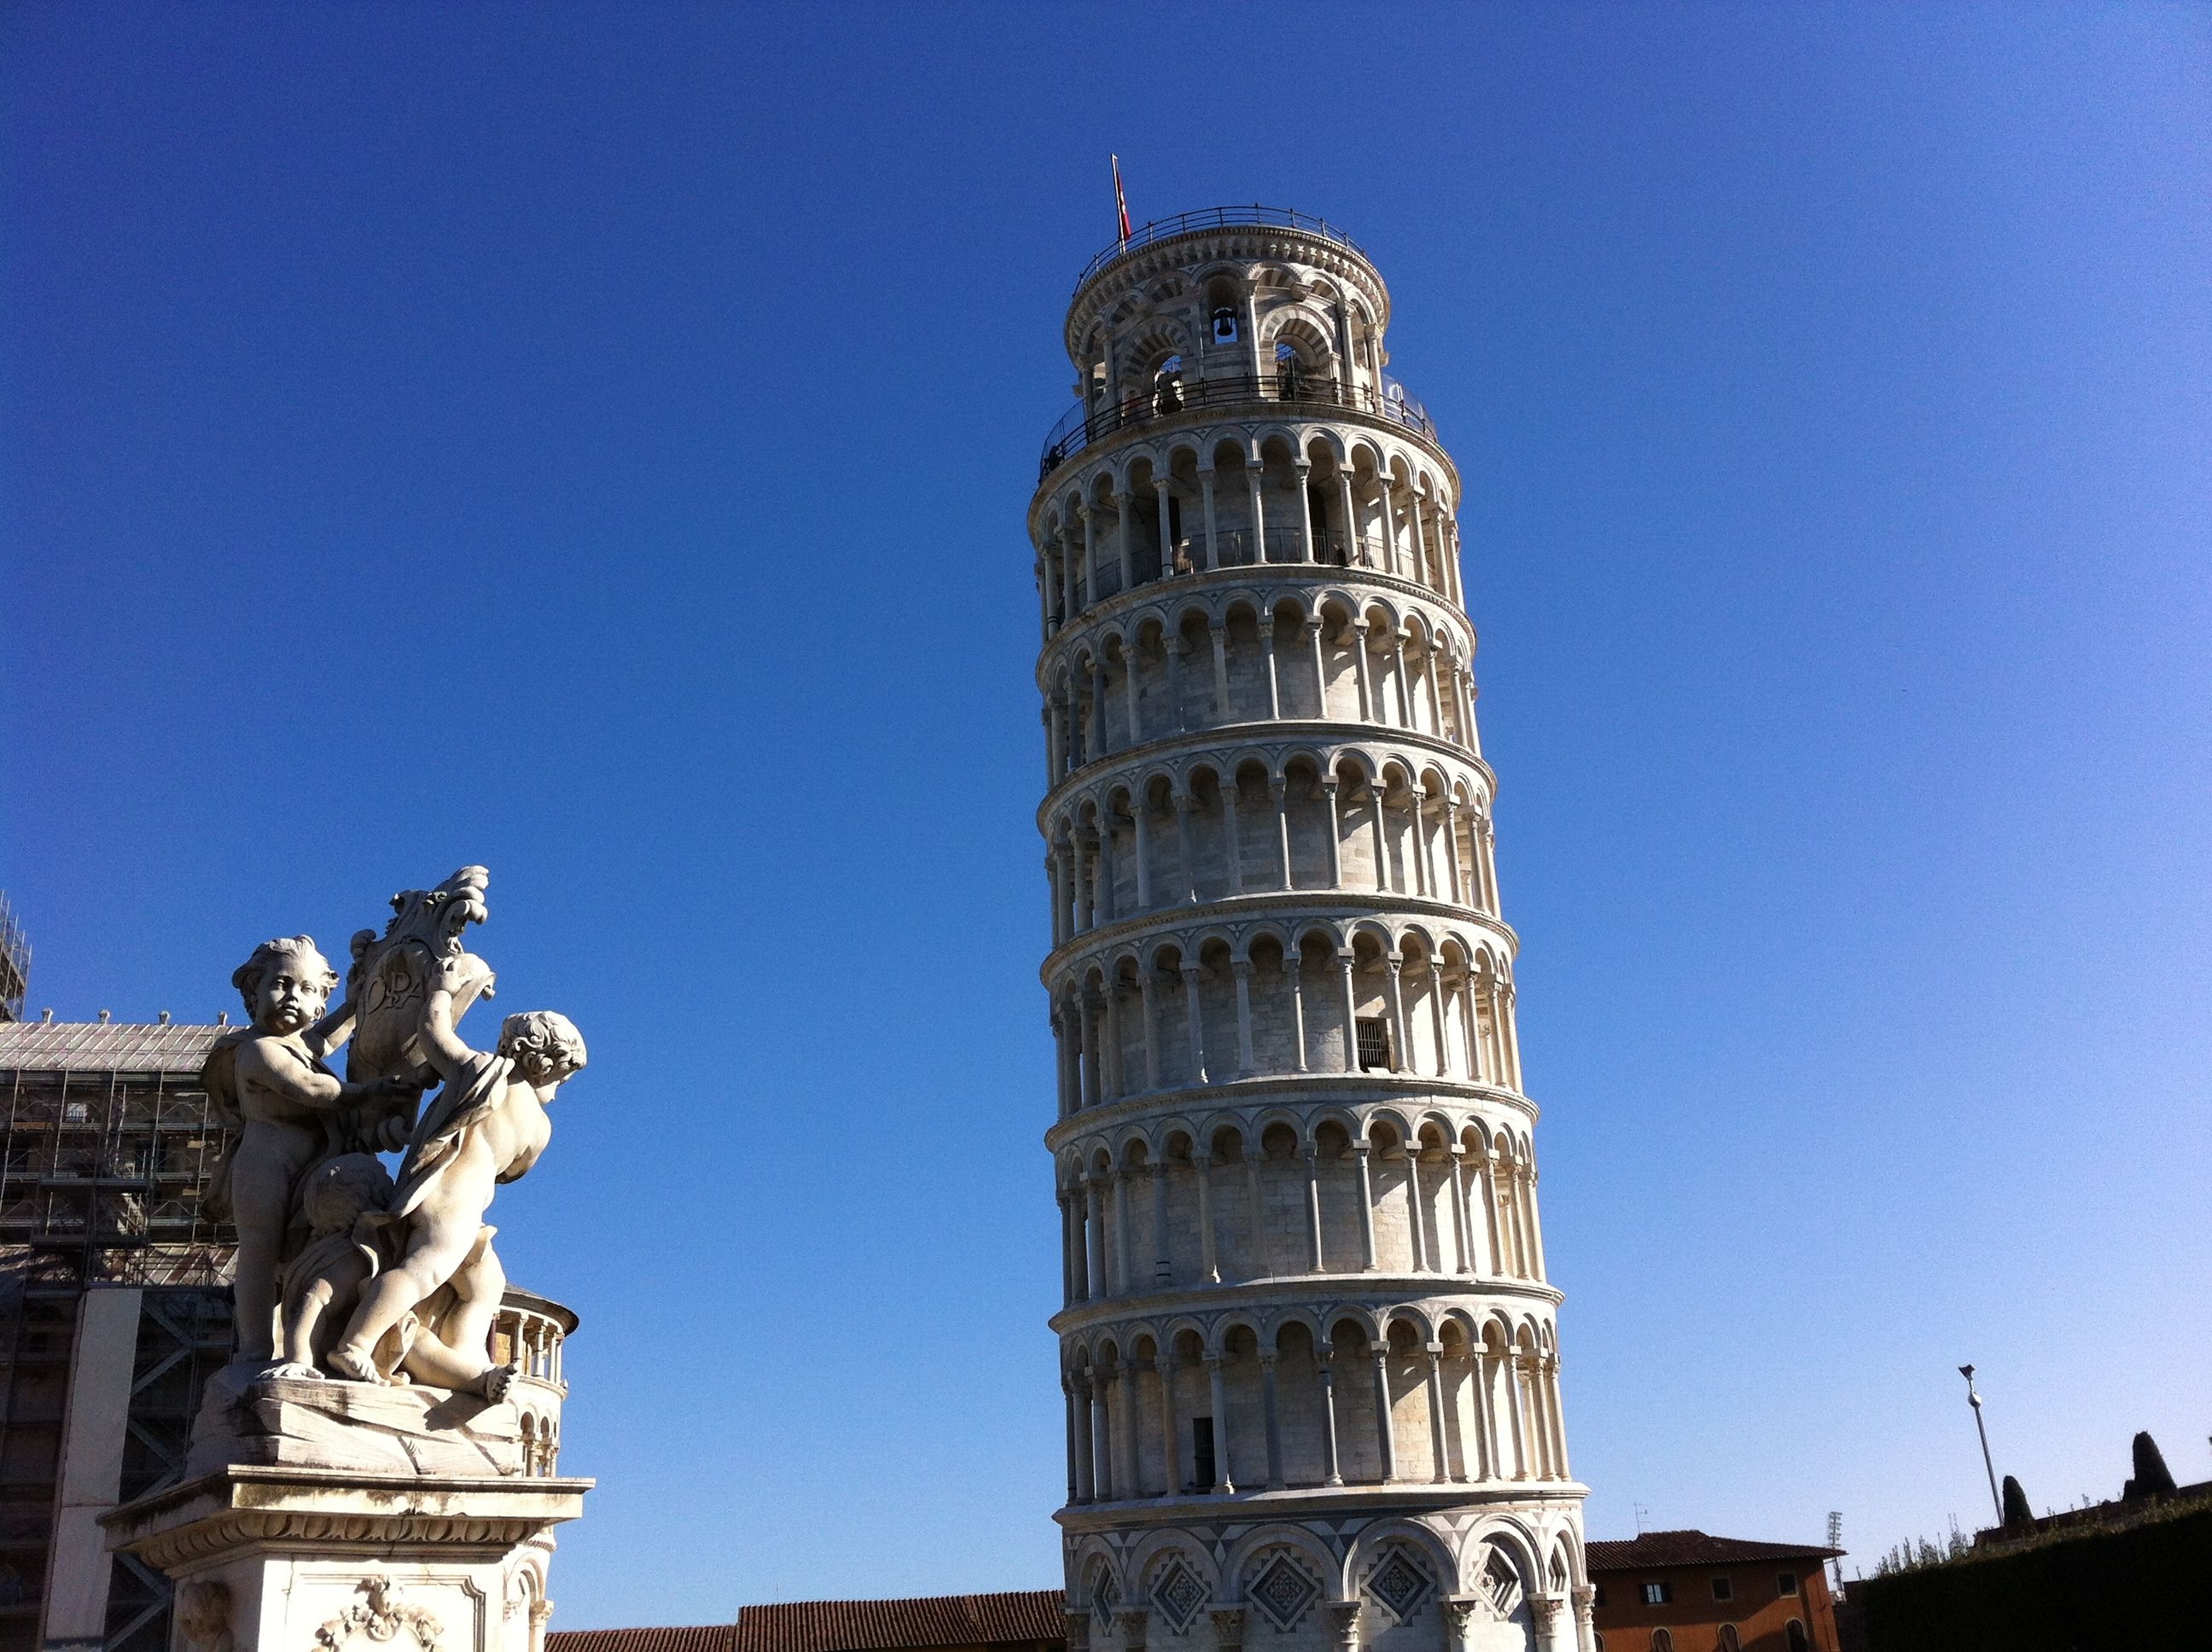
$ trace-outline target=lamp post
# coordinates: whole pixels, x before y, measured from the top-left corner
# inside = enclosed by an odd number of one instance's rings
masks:
[[[2003,1520],[2003,1507],[1998,1491],[1982,1412],[1983,1401],[1973,1384],[1974,1366],[1966,1364],[1958,1369],[1967,1382],[1969,1403],[1973,1412],[1984,1461],[1989,1485],[1998,1523],[2002,1526]]]

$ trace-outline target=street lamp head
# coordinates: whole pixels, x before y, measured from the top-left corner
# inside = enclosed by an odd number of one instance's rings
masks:
[[[1958,1368],[1961,1375],[1968,1381],[1971,1386],[1975,1369],[1972,1364],[1961,1365]]]

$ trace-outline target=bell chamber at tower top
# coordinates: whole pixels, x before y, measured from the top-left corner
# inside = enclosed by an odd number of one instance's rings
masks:
[[[1267,564],[1334,568],[1411,586],[1456,605],[1455,471],[1425,410],[1387,370],[1388,290],[1376,268],[1341,230],[1297,213],[1255,208],[1217,210],[1158,222],[1092,261],[1071,301],[1065,336],[1079,399],[1048,435],[1030,520],[1048,638],[1093,608],[1138,587],[1186,575]]]

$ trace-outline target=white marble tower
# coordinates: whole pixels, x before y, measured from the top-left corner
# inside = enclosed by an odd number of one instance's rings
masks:
[[[1569,1472],[1559,1396],[1556,1291],[1547,1278],[1513,1005],[1516,937],[1500,915],[1491,827],[1495,779],[1480,753],[1455,517],[1460,481],[1425,411],[1385,371],[1389,298],[1378,271],[1340,229],[1291,212],[1231,208],[1158,223],[1097,258],[1080,279],[1064,328],[1080,401],[1048,442],[1029,521],[1041,598],[1052,950],[1043,966],[1058,1051],[1059,1118],[1048,1134],[1063,1215],[1065,1307],[1057,1316],[1069,1442],[1064,1538],[1071,1645],[1105,1652],[1152,1649],[1592,1649],[1578,1485]]]

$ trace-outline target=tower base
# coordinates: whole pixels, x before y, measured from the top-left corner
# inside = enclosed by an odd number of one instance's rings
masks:
[[[371,1473],[354,1469],[228,1462],[178,1485],[149,1494],[103,1515],[110,1546],[168,1575],[179,1590],[172,1652],[542,1652],[550,1607],[544,1586],[554,1526],[580,1515],[590,1479]]]

